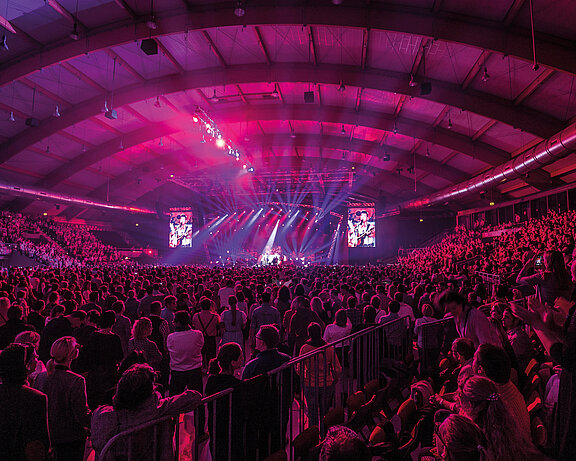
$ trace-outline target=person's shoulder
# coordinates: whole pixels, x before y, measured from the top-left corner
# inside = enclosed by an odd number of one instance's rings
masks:
[[[47,400],[47,397],[45,393],[41,392],[41,391],[28,386],[23,386],[20,388],[20,392],[28,399],[30,399],[36,402],[39,402]]]

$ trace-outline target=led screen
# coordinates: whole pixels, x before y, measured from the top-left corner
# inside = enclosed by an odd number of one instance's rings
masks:
[[[348,207],[348,229],[347,233],[348,239],[348,248],[367,247],[376,247],[375,230],[375,207]]]
[[[189,209],[170,209],[170,223],[169,246],[171,248],[177,248],[181,247],[186,248],[191,248],[192,246],[193,224],[192,226],[193,212]]]

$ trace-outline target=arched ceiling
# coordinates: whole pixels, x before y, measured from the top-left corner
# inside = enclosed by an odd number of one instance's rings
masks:
[[[247,192],[264,191],[276,174],[307,171],[316,187],[332,171],[351,173],[348,191],[394,203],[438,190],[500,164],[567,126],[575,119],[576,30],[572,25],[576,4],[569,0],[534,0],[536,67],[533,63],[529,0],[441,0],[351,1],[248,1],[242,18],[233,14],[237,3],[193,0],[155,0],[151,13],[149,0],[27,0],[0,1],[0,20],[8,49],[0,49],[0,177],[4,182],[46,188],[68,194],[153,207],[167,190],[182,190],[181,176],[212,184],[230,182],[228,171],[241,171],[244,161],[257,168]],[[576,158],[573,154],[525,177],[503,184],[491,193],[500,198],[515,198],[576,180]],[[204,109],[243,155],[240,163],[209,142],[202,144],[203,134],[191,120],[197,107]],[[47,204],[1,196],[0,205],[35,213]],[[154,38],[159,54],[148,56],[140,48],[142,39]],[[117,120],[105,118],[102,107],[118,111]],[[39,120],[39,127],[28,127],[24,121],[31,117]],[[303,102],[306,91],[314,92],[314,103]],[[422,83],[431,84],[429,94]]]

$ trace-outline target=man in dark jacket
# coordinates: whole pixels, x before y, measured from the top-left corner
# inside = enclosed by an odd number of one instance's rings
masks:
[[[25,323],[22,319],[22,311],[21,307],[17,305],[12,305],[7,312],[7,322],[2,326],[0,326],[0,349],[3,349],[13,342],[16,336],[23,331],[35,331],[34,327]]]

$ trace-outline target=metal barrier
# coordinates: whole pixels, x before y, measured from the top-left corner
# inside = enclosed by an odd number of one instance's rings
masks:
[[[502,284],[501,283],[501,276],[497,274],[488,273],[479,271],[475,271],[475,275],[481,278],[483,283],[491,290],[496,285]]]
[[[434,375],[438,370],[438,359],[441,352],[445,354],[451,349],[452,341],[458,336],[453,317],[444,319],[424,324],[421,326],[422,348],[419,352],[420,354],[420,374]]]
[[[209,444],[213,460],[220,461],[253,460],[258,461],[277,451],[287,450],[289,460],[295,459],[292,443],[296,436],[308,426],[319,426],[321,437],[325,432],[323,417],[330,408],[338,405],[345,406],[347,398],[356,391],[363,389],[366,383],[378,378],[382,370],[388,366],[401,366],[413,351],[412,330],[409,316],[386,323],[370,327],[292,359],[280,367],[264,375],[245,381],[239,386],[202,399],[203,405],[191,413],[150,422],[121,433],[112,438],[102,451],[99,461],[171,460],[166,455],[166,446],[162,456],[158,458],[158,435],[160,426],[176,419],[177,460],[192,460],[209,459],[201,456],[203,448],[197,443],[200,430],[191,430],[200,426],[200,412],[208,411]],[[140,440],[138,433],[152,430],[151,436],[154,440],[152,453],[143,458],[134,456],[134,440]],[[120,457],[117,452],[118,445],[123,450]]]

